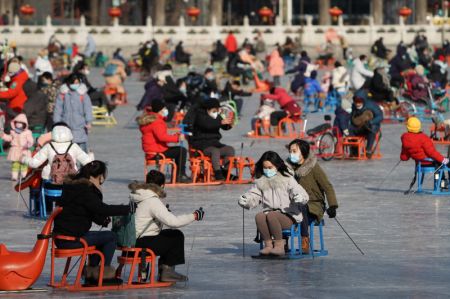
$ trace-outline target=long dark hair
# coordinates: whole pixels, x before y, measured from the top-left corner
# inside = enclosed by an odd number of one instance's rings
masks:
[[[283,176],[287,177],[290,175],[287,166],[280,156],[275,152],[273,151],[266,151],[261,157],[258,161],[255,166],[255,178],[259,178],[264,175],[263,169],[263,165],[264,161],[268,161],[272,163],[276,168],[278,172],[282,174]]]
[[[108,171],[106,163],[102,161],[96,160],[95,160],[80,168],[78,172],[73,178],[76,179],[88,179],[91,177],[98,177],[103,174],[104,179],[106,179]]]
[[[306,141],[299,139],[294,139],[294,140],[290,142],[288,146],[288,150],[290,151],[291,146],[295,144],[299,147],[301,153],[304,159],[306,160],[309,155],[310,151],[310,144]]]

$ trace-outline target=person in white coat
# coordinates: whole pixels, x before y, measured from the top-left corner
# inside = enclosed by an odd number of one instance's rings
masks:
[[[282,229],[288,229],[295,223],[301,223],[303,218],[300,205],[306,204],[310,198],[307,193],[290,173],[287,166],[278,154],[272,151],[269,151],[264,153],[255,166],[255,185],[249,191],[242,195],[238,202],[240,206],[247,209],[254,208],[262,204],[264,210],[257,214],[255,218],[257,228],[264,242],[264,247],[260,252],[261,255],[272,255],[281,256],[285,255],[285,251],[284,246],[285,242],[282,236]]]
[[[46,49],[42,49],[39,53],[36,61],[34,65],[35,71],[35,80],[37,81],[38,79],[43,73],[48,72],[52,74],[52,76],[54,71],[48,56],[48,50]]]
[[[54,123],[51,134],[51,141],[43,146],[34,157],[23,157],[22,162],[32,168],[38,168],[46,162],[48,162],[42,171],[42,180],[50,180],[51,165],[54,158],[57,154],[63,154],[67,152],[72,158],[74,162],[75,170],[78,170],[77,165],[78,163],[84,166],[93,160],[90,156],[81,149],[77,144],[72,142],[73,138],[71,130],[64,122]]]
[[[354,60],[354,65],[351,74],[351,82],[354,89],[357,90],[361,88],[364,84],[367,78],[369,78],[373,77],[374,73],[365,67],[366,59],[367,61],[367,56],[365,55],[361,55],[360,57]]]
[[[184,243],[184,234],[176,228],[183,227],[195,221],[201,221],[204,216],[204,210],[200,208],[192,213],[176,216],[160,200],[166,196],[164,191],[165,177],[161,172],[152,169],[147,175],[145,184],[135,182],[128,185],[131,191],[130,200],[137,204],[135,216],[136,240],[136,248],[150,248],[156,255],[160,256],[159,263],[159,281],[166,282],[182,282],[188,280],[187,276],[175,272],[175,265],[185,264]],[[163,229],[164,225],[171,229]]]
[[[334,67],[335,65],[335,67],[332,72],[332,85],[335,90],[340,94],[342,94],[346,93],[350,84],[350,78],[348,70],[338,61],[336,61]]]

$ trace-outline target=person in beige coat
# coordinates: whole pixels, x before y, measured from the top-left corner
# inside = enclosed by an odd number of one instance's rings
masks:
[[[187,277],[174,271],[176,266],[185,263],[184,244],[184,234],[176,228],[185,226],[195,221],[202,221],[204,214],[202,207],[190,214],[186,214],[178,216],[172,214],[166,205],[160,200],[166,196],[164,190],[165,176],[160,172],[152,169],[147,175],[146,184],[138,183],[133,183],[128,186],[131,191],[130,200],[137,204],[135,216],[136,239],[136,248],[150,248],[155,254],[160,256],[159,263],[159,280],[165,282],[178,282],[187,281]],[[163,229],[164,225],[170,227],[170,229]]]
[[[263,207],[263,211],[257,214],[255,218],[257,228],[261,235],[264,242],[264,247],[260,252],[261,255],[272,255],[283,256],[285,253],[284,246],[285,242],[282,237],[282,230],[290,228],[295,223],[300,223],[302,220],[302,214],[300,205],[305,205],[309,199],[307,192],[296,182],[289,172],[287,166],[278,154],[272,151],[264,152],[260,160],[256,163],[255,174],[256,179],[255,184],[249,191],[242,195],[238,202],[240,206],[247,209],[254,208],[261,204]]]

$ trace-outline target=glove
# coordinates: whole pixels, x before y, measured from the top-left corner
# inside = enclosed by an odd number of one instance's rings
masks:
[[[135,202],[131,202],[130,200],[129,204],[130,210],[130,214],[134,214],[136,212],[137,204]]]
[[[169,212],[173,212],[170,210],[170,208],[169,204],[166,204],[166,207]]]
[[[203,220],[203,219],[205,212],[204,212],[202,207],[198,208],[200,209],[194,211],[194,214],[193,212],[196,221],[200,221]]]
[[[249,209],[248,204],[248,197],[247,199],[245,195],[242,195],[238,201],[238,203],[242,208]]]
[[[349,134],[350,134],[348,129],[344,129],[346,130],[343,130],[343,133],[345,137],[349,136]]]
[[[444,161],[443,159],[442,164],[446,165],[450,162],[449,159],[450,158],[444,158]]]
[[[336,207],[334,206],[330,207],[326,210],[326,211],[330,219],[331,218],[335,218],[336,216]]]
[[[296,203],[302,203],[302,198],[300,194],[296,194],[293,198],[293,201]]]
[[[107,227],[111,221],[111,218],[110,217],[106,217],[102,225],[102,227]]]

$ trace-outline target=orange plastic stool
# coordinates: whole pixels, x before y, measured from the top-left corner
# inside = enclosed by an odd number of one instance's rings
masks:
[[[83,289],[91,289],[96,287],[83,287],[81,284],[81,276],[88,255],[98,255],[100,258],[100,264],[98,284],[97,287],[101,287],[103,282],[104,264],[104,257],[102,253],[94,248],[96,246],[88,246],[87,242],[82,238],[78,238],[70,236],[57,235],[53,237],[51,253],[51,273],[49,286],[56,288],[63,288],[75,291]],[[75,281],[72,285],[68,284],[67,279],[69,274],[69,269],[72,257],[76,257],[78,256],[82,257],[81,258]],[[80,242],[83,247],[78,249],[57,249],[55,245],[55,239]],[[66,258],[66,262],[61,281],[58,283],[55,282],[55,258]]]
[[[364,137],[354,136],[350,137],[345,137],[343,141],[344,158],[347,159],[366,160],[367,158],[366,154],[365,139]],[[352,149],[353,149],[356,148],[357,150],[357,154],[356,156],[352,156]]]
[[[164,173],[165,173],[165,167],[166,165],[171,166],[172,171],[171,172],[171,179],[168,185],[174,185],[176,184],[177,172],[177,166],[174,160],[175,159],[166,158],[164,154],[160,153],[149,153],[149,155],[154,155],[154,159],[145,159],[144,173],[144,177],[147,175],[148,171],[148,167],[154,167],[160,171]]]
[[[293,116],[297,119],[293,119],[290,115],[280,120],[278,124],[278,134],[275,135],[275,138],[280,139],[288,139],[303,138],[304,134],[302,126],[303,124],[303,120],[297,116]]]
[[[229,158],[230,162],[226,179],[225,183],[228,184],[245,184],[253,182],[255,164],[254,160],[248,157],[231,157]],[[251,178],[249,179],[244,179],[243,177],[245,169],[246,168],[248,168]],[[237,172],[237,180],[231,180],[231,176],[234,168]]]
[[[253,132],[253,134],[247,134],[246,137],[253,138],[270,138],[270,135],[261,134],[261,132],[265,132],[265,131],[269,132],[270,130],[270,121],[266,120],[257,119],[255,123],[255,129]]]
[[[134,289],[142,288],[161,287],[165,287],[173,285],[173,283],[165,282],[158,282],[155,278],[156,272],[155,268],[157,261],[157,257],[152,250],[148,249],[136,248],[130,248],[120,248],[122,251],[122,256],[118,256],[117,259],[119,266],[118,271],[123,269],[127,265],[131,265],[130,270],[126,284],[124,287]],[[137,276],[137,281],[132,281],[135,275],[136,269],[139,273],[139,266],[142,259],[140,255],[144,249],[146,252],[145,262],[150,264],[150,274],[144,282],[139,274]],[[121,273],[117,276],[121,277]]]

